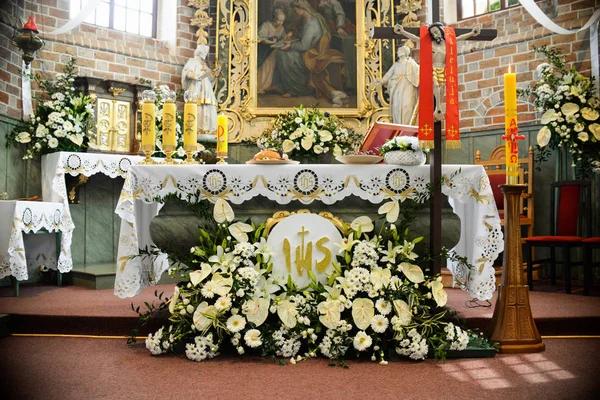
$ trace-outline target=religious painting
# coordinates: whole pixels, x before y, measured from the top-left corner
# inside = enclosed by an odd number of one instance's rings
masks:
[[[370,34],[374,26],[392,27],[395,22],[393,0],[255,0],[250,1],[218,0],[216,16],[216,61],[221,71],[216,87],[216,95],[220,114],[228,117],[231,142],[254,140],[267,129],[273,117],[299,106],[316,107],[342,118],[345,124],[363,134],[374,121],[389,122],[389,104],[381,87],[373,84],[383,76],[384,68],[389,68],[394,59],[394,41],[373,39]]]
[[[261,108],[291,108],[299,105],[351,109],[357,109],[357,57],[356,2],[348,0],[266,0],[257,2],[255,47],[253,91],[256,96],[256,107]]]

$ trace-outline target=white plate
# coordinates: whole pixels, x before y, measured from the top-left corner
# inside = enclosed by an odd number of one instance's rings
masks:
[[[347,155],[343,156],[337,156],[335,159],[345,164],[374,164],[379,162],[383,160],[383,157],[375,155]]]
[[[291,164],[299,164],[299,161],[291,160],[250,160],[245,162],[247,163],[245,164],[264,165],[272,165]]]

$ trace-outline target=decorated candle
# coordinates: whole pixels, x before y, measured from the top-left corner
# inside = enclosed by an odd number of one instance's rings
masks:
[[[177,142],[176,135],[176,108],[175,101],[176,93],[170,90],[166,97],[165,102],[163,106],[162,121],[162,142],[164,150],[174,150],[176,146]]]
[[[142,93],[142,98],[143,102],[142,107],[142,149],[146,151],[150,151],[154,150],[155,144],[155,107],[156,93],[152,90],[147,90]]]
[[[518,183],[518,143],[517,138],[518,134],[517,111],[516,74],[511,72],[509,66],[509,72],[504,75],[504,91],[505,113],[505,134],[503,138],[506,142],[506,151],[505,155],[506,165],[507,183],[511,184]]]
[[[184,98],[185,102],[184,107],[184,149],[187,151],[192,150],[192,151],[196,150],[197,144],[197,96],[196,92],[192,90],[189,90],[184,93]]]
[[[228,151],[228,125],[227,116],[223,115],[219,115],[217,118],[217,157],[220,154],[226,155]]]

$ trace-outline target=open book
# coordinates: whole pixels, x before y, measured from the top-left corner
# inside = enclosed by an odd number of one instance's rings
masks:
[[[374,122],[369,129],[366,134],[363,141],[362,148],[362,152],[374,151],[383,145],[388,140],[396,136],[417,136],[418,132],[418,127],[416,126],[404,125],[378,122]]]

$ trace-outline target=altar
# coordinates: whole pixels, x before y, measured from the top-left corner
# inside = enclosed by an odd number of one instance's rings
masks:
[[[284,165],[280,166],[204,165],[171,166],[165,165],[134,165],[129,168],[116,211],[122,219],[118,251],[115,294],[122,298],[134,296],[147,286],[155,284],[169,267],[167,255],[162,253],[154,257],[140,256],[140,249],[153,247],[150,235],[150,223],[160,210],[165,196],[173,195],[192,204],[206,199],[213,203],[220,199],[238,205],[258,196],[280,204],[288,204],[294,201],[304,205],[318,201],[330,206],[349,196],[355,196],[375,204],[391,200],[399,201],[418,200],[429,188],[429,166],[369,165]],[[457,255],[465,257],[473,267],[467,270],[457,262],[448,262],[448,267],[461,287],[473,297],[483,300],[491,299],[496,286],[493,263],[503,248],[503,238],[499,217],[488,178],[482,166],[472,165],[444,165],[442,191],[461,222],[460,238],[453,250]]]

